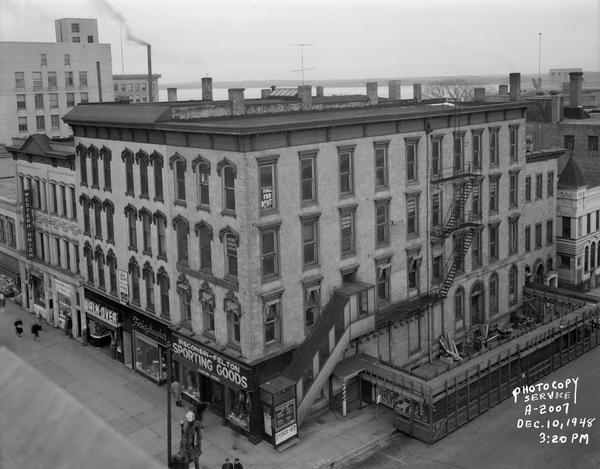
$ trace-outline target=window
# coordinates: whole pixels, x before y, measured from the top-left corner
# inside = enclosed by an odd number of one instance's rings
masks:
[[[56,265],[60,267],[61,267],[61,242],[60,238],[55,237],[54,240],[56,256]]]
[[[38,109],[44,109],[44,103],[43,94],[35,94],[34,96],[35,108]]]
[[[214,335],[215,327],[215,317],[214,313],[215,305],[215,296],[211,288],[205,280],[201,285],[199,292],[200,303],[203,315],[203,325],[204,331]]]
[[[152,254],[152,247],[151,224],[151,213],[145,209],[139,211],[142,222],[143,234],[143,254],[151,256]]]
[[[530,252],[531,250],[531,228],[530,226],[526,226],[525,229],[525,250],[526,252]]]
[[[222,175],[223,203],[223,212],[228,215],[234,215],[236,207],[235,196],[235,190],[236,168],[232,163],[225,159],[218,164],[217,169],[218,175]]]
[[[64,54],[64,65],[66,66],[70,66],[70,54]]]
[[[174,172],[174,195],[176,202],[183,203],[185,204],[186,197],[185,182],[186,164],[186,160],[178,154],[177,154],[170,158],[170,165]]]
[[[71,93],[66,93],[66,103],[67,107],[73,107],[75,104],[75,94],[70,92]]]
[[[407,235],[410,239],[410,237],[417,237],[419,234],[419,218],[418,195],[411,195],[407,197]]]
[[[574,149],[575,138],[574,135],[564,135],[564,147],[567,149]]]
[[[196,173],[197,183],[197,207],[208,210],[210,205],[209,178],[210,174],[210,163],[199,156],[192,164],[193,167]]]
[[[108,200],[104,202],[104,207],[106,215],[107,238],[107,242],[113,243],[113,245],[115,241],[114,236],[114,205]]]
[[[95,257],[97,265],[98,281],[98,288],[105,290],[105,281],[104,264],[105,262],[103,252],[98,246],[95,251]]]
[[[45,129],[45,116],[36,116],[36,127],[38,131],[44,131]]]
[[[42,196],[40,188],[40,181],[36,179],[35,182],[35,189],[34,196],[35,194],[34,204],[34,208],[39,209],[43,208],[42,207]]]
[[[302,218],[301,227],[302,247],[303,265],[305,269],[313,267],[317,265],[319,261],[318,223],[318,217]]]
[[[161,259],[166,260],[167,253],[166,250],[166,229],[167,221],[165,216],[161,212],[156,212],[153,216],[153,220],[156,225],[157,229],[157,236],[158,258]]]
[[[90,204],[89,199],[85,196],[81,196],[80,199],[82,203],[84,220],[84,234],[90,236],[91,234],[90,212],[89,214],[90,207]]]
[[[79,33],[80,31],[79,24],[77,23],[71,23],[71,32],[74,33]]]
[[[281,341],[281,312],[282,306],[280,296],[276,298],[267,300],[263,299],[265,339],[265,344],[276,343]]]
[[[140,297],[139,274],[139,266],[136,259],[132,256],[129,262],[129,272],[131,281],[132,303],[138,306],[140,305]]]
[[[494,316],[494,315],[498,314],[499,310],[498,293],[498,277],[496,273],[494,273],[490,276],[489,285],[489,304],[490,316]]]
[[[443,257],[442,255],[438,255],[433,257],[432,264],[432,279],[434,283],[438,283],[442,280],[443,264]]]
[[[489,141],[490,149],[489,147],[490,155],[490,166],[497,166],[499,162],[498,159],[498,136],[499,128],[491,128],[489,132]]]
[[[25,81],[24,72],[15,72],[15,88],[18,89],[24,89],[25,87]]]
[[[570,239],[571,237],[571,218],[569,217],[562,217],[562,237]]]
[[[72,38],[72,42],[75,43],[80,43],[81,41],[79,36],[73,36]]]
[[[456,291],[454,297],[455,321],[458,322],[463,320],[464,316],[464,291],[462,287],[459,287]]]
[[[586,226],[587,230],[586,233],[591,233],[591,213],[588,213],[586,216]]]
[[[182,279],[181,275],[177,282],[177,290],[179,295],[180,301],[180,316],[181,322],[185,324],[191,328],[192,315],[191,312],[191,287],[184,275]]]
[[[89,101],[89,97],[87,92],[81,92],[80,95],[80,103],[88,103]]]
[[[51,213],[56,214],[58,214],[57,192],[56,184],[55,183],[51,183],[50,185],[51,191],[52,205],[52,209]]]
[[[18,94],[16,95],[17,101],[17,109],[20,110],[25,110],[26,108],[26,95],[22,94]]]
[[[240,309],[240,305],[231,291],[226,296],[224,302],[224,309],[226,314],[228,327],[228,342],[234,346],[239,346],[241,334],[240,333],[240,318],[241,314]]]
[[[542,227],[541,223],[539,223],[535,225],[535,248],[538,249],[542,247]]]
[[[58,115],[51,115],[51,128],[52,130],[56,130],[60,129],[60,116]]]
[[[588,136],[588,151],[598,151],[599,147],[598,142],[599,139],[598,136]]]
[[[212,226],[203,221],[195,225],[195,232],[199,239],[200,268],[200,270],[211,273],[212,271],[212,241],[213,235]]]
[[[514,254],[518,253],[518,216],[513,218],[509,219],[509,254]]]
[[[512,305],[517,303],[518,299],[518,274],[517,267],[513,265],[510,267],[509,274],[509,304]]]
[[[18,117],[18,130],[21,131],[25,131],[25,133],[28,129],[27,122],[27,117]]]
[[[482,212],[481,201],[481,182],[474,182],[472,188],[472,215],[477,218],[481,217]]]
[[[340,226],[341,234],[340,238],[341,252],[342,257],[354,255],[355,251],[355,208],[350,209],[340,209]]]
[[[407,256],[408,287],[409,290],[419,289],[421,257],[418,253],[408,253]]]
[[[61,199],[62,211],[61,215],[66,218],[68,215],[67,210],[67,206],[66,187],[62,185],[60,187],[60,195]],[[38,189],[38,195],[39,193],[39,181],[37,181]]]
[[[144,280],[145,287],[145,291],[146,309],[150,311],[154,311],[154,275],[153,270],[149,262],[146,261],[143,268],[142,273],[142,277]]]
[[[474,269],[480,267],[482,264],[482,231],[478,229],[473,232],[472,245],[472,256],[471,254],[472,262],[472,268]]]
[[[498,212],[498,204],[499,182],[499,177],[490,177],[489,188],[489,212]]]
[[[531,201],[531,176],[526,176],[525,183],[525,200],[527,201]]]
[[[265,163],[259,160],[259,204],[261,213],[270,213],[277,209],[276,169],[276,162]],[[272,157],[267,160],[272,162]]]
[[[123,83],[121,85],[121,91],[125,92],[126,90],[126,85],[127,84]]]
[[[188,266],[189,260],[188,240],[189,232],[189,225],[186,219],[181,216],[177,216],[173,221],[173,227],[176,233],[177,251],[177,262]]]
[[[104,187],[104,191],[111,191],[111,165],[112,153],[108,148],[104,147],[100,151],[100,156],[103,161],[103,167]]]
[[[42,73],[40,72],[33,72],[33,86],[34,90],[39,90],[43,89]]]
[[[518,172],[510,172],[509,199],[509,207],[514,208],[518,206]]]
[[[391,263],[391,258],[388,258],[376,260],[375,263],[377,279],[377,286],[376,284],[378,305],[383,305],[389,303],[390,299]]]
[[[464,165],[464,132],[454,132],[453,142],[453,169],[455,174],[463,171]]]
[[[584,272],[588,272],[589,270],[589,247],[586,246],[584,252]]]
[[[548,172],[547,175],[547,196],[551,198],[554,194],[554,172]]]
[[[537,174],[536,177],[536,199],[541,199],[543,196],[543,175],[541,174]]]
[[[149,158],[147,154],[143,151],[139,151],[136,156],[138,160],[139,164],[140,182],[140,198],[149,199],[148,174],[148,170]]]
[[[88,80],[87,71],[79,71],[79,83],[80,87],[87,87],[88,85]]]
[[[339,184],[340,196],[348,196],[353,194],[354,190],[353,183],[353,148],[339,148]]]
[[[224,242],[225,256],[225,268],[226,276],[234,278],[237,278],[238,272],[237,252],[239,245],[239,236],[229,226],[220,231],[220,238],[223,244]]]
[[[433,227],[437,227],[441,226],[441,192],[436,192],[432,194],[432,223],[431,221]]]
[[[163,202],[163,181],[162,177],[163,161],[163,156],[156,152],[152,152],[151,159],[154,169],[154,177],[155,197],[155,201]]]
[[[133,162],[134,156],[132,152],[127,149],[122,152],[122,158],[125,163],[126,187],[126,195],[134,196],[135,192],[134,191],[134,183]]]
[[[554,238],[553,229],[553,220],[547,220],[546,223],[546,239],[547,245],[552,245],[553,243],[553,236]]]
[[[435,137],[432,137],[432,176],[441,176],[442,172],[442,138],[444,137],[439,136]]]
[[[489,255],[490,263],[498,260],[498,253],[499,251],[498,247],[499,236],[498,238],[499,230],[498,224],[489,225]]]
[[[65,86],[68,87],[73,87],[74,85],[73,72],[69,71],[66,71],[65,74]]]
[[[473,167],[472,169],[476,170],[480,170],[482,166],[482,131],[481,130],[477,131],[473,131],[472,136],[472,161]]]
[[[405,139],[406,155],[406,178],[408,182],[414,182],[418,181],[418,173],[417,152],[418,140],[412,139]]]
[[[88,35],[87,38],[87,42],[90,43],[94,43],[94,36],[92,35]]]
[[[595,215],[595,227],[596,231],[600,230],[600,210],[596,210]]]
[[[261,247],[262,269],[262,275],[263,281],[268,281],[279,277],[279,227],[274,227],[261,229]]]
[[[94,284],[94,275],[93,254],[90,246],[87,242],[84,246],[84,255],[86,259],[86,264],[87,282],[92,285]]]
[[[48,85],[49,89],[55,89],[58,87],[57,74],[55,71],[50,71],[47,73],[48,81]]]
[[[308,152],[300,152],[301,194],[301,200],[302,206],[317,202],[317,191],[316,168],[316,151],[312,151]]]
[[[509,126],[510,148],[510,163],[514,163],[518,161],[518,138],[519,126]]]
[[[389,244],[389,207],[390,201],[388,200],[375,201],[376,232],[376,238],[375,236],[376,243],[376,247],[385,246]]]
[[[374,146],[375,179],[375,189],[377,190],[386,189],[388,186],[388,172],[387,168],[388,150],[388,142],[384,143],[375,143]]]
[[[159,291],[161,311],[161,316],[167,318],[168,318],[170,314],[169,295],[169,288],[170,284],[168,276],[163,266],[161,266],[158,271],[157,276],[157,282],[159,286]]]
[[[98,159],[99,155],[96,147],[92,145],[89,149],[88,152],[91,162],[92,184],[92,188],[99,189],[99,178]]]
[[[128,205],[125,209],[125,212],[128,219],[128,241],[130,250],[137,250],[137,240],[136,221],[137,213],[136,209],[132,205]]]

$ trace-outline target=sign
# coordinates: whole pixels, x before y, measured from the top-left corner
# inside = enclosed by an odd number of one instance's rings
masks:
[[[133,314],[131,317],[131,321],[132,327],[141,332],[146,336],[155,340],[158,342],[166,345],[168,342],[168,336],[166,326],[162,327],[161,324],[137,314]]]
[[[85,298],[84,301],[84,309],[86,313],[103,321],[115,327],[121,327],[120,321],[119,314],[116,312],[89,299]]]
[[[261,209],[268,209],[273,207],[272,188],[273,187],[263,187],[262,189],[261,204]]]
[[[291,423],[295,421],[295,398],[280,405],[275,408],[275,428],[278,430],[287,426]]]
[[[272,420],[269,408],[265,408],[263,411],[264,430],[267,435],[272,436],[272,427],[271,429],[272,424]]]
[[[128,271],[118,270],[119,286],[119,294],[120,302],[126,304],[128,303]]]
[[[35,246],[34,231],[33,214],[32,191],[30,188],[23,191],[23,202],[24,224],[26,247],[26,254],[28,259],[31,259],[35,257]]]
[[[55,286],[57,293],[59,293],[64,296],[71,298],[71,287],[67,284],[59,280],[55,280]]]
[[[198,366],[198,371],[207,376],[218,381],[223,380],[236,385],[245,390],[248,389],[250,378],[250,370],[243,368],[238,364],[219,354],[197,344],[188,341],[180,337],[173,337],[172,350],[175,355],[182,357]]]
[[[277,445],[283,442],[296,435],[297,433],[297,425],[295,422],[294,424],[275,434],[275,445]]]

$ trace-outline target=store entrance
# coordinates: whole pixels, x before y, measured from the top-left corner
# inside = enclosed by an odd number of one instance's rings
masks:
[[[223,417],[225,410],[225,406],[224,385],[213,380],[206,376],[200,375],[201,387],[201,400],[206,403],[219,415]]]

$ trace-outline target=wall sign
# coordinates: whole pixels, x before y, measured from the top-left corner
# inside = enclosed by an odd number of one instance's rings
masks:
[[[275,407],[275,429],[279,430],[285,427],[291,423],[295,421],[295,398]]]
[[[243,368],[238,364],[219,354],[197,344],[188,341],[180,337],[173,337],[172,350],[175,355],[182,357],[198,366],[198,371],[218,381],[223,380],[234,384],[243,389],[247,389],[250,382],[250,370]]]
[[[59,293],[64,296],[71,298],[71,287],[67,284],[59,280],[55,279],[55,286],[57,293]]]
[[[34,231],[33,214],[32,191],[33,190],[27,189],[23,191],[23,202],[24,224],[26,247],[26,254],[28,259],[31,259],[35,257],[35,246]]]
[[[146,336],[164,345],[168,344],[168,336],[166,326],[162,327],[157,323],[140,315],[135,314],[131,316],[131,323],[132,327],[141,332]]]
[[[119,298],[121,303],[128,304],[128,271],[118,270],[119,284]]]
[[[121,327],[119,313],[112,310],[105,306],[99,304],[89,299],[85,298],[84,301],[84,309],[86,313],[103,321],[115,327]]]
[[[277,445],[283,442],[296,435],[297,433],[297,425],[295,422],[294,424],[275,434],[275,445]]]

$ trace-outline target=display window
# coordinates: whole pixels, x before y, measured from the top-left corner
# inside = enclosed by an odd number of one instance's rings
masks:
[[[15,286],[14,282],[12,278],[4,274],[0,274],[0,293],[7,297],[12,297],[15,293]]]
[[[237,390],[229,388],[228,390],[229,394],[229,400],[231,407],[228,414],[228,420],[237,426],[245,430],[249,430],[249,420],[251,412],[251,405],[250,394],[242,390]]]
[[[141,372],[158,381],[166,380],[167,376],[167,362],[163,347],[159,347],[158,343],[140,334],[134,334],[135,344],[135,359],[136,369]]]
[[[64,295],[60,293],[57,294],[57,295],[59,311],[59,317],[64,319],[66,316],[71,314],[71,299],[67,296]]]
[[[191,366],[188,366],[182,363],[179,363],[179,377],[182,388],[182,393],[186,395],[192,399],[196,401],[200,401],[199,374],[195,368]]]
[[[45,294],[43,277],[38,277],[32,274],[31,279],[31,284],[33,295],[33,299],[35,304],[42,307],[45,307]]]
[[[93,338],[97,339],[109,336],[111,336],[112,330],[109,328],[99,321],[94,321],[96,320],[89,319],[89,335]]]

